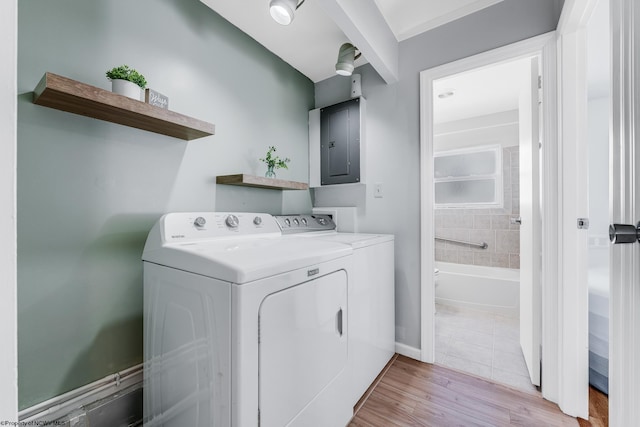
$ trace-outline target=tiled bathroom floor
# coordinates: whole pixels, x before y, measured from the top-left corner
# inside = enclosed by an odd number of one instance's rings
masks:
[[[472,310],[444,305],[436,303],[436,338],[435,342],[436,358],[436,363],[445,366],[524,390],[531,391],[537,391],[531,383],[519,343],[519,325],[517,319]]]

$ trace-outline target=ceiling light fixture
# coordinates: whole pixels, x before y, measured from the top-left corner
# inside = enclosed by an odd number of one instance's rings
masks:
[[[338,75],[347,76],[351,76],[355,66],[354,65],[355,60],[361,56],[361,52],[359,52],[357,48],[350,43],[344,43],[340,48],[337,62],[335,66],[336,72]],[[356,55],[356,50],[358,52]]]
[[[272,18],[278,23],[282,25],[289,25],[293,21],[294,17],[294,12],[303,4],[305,0],[297,1],[299,0],[270,0],[269,5],[270,13]]]

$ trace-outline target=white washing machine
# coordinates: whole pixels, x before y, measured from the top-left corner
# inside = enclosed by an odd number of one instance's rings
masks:
[[[387,234],[373,234],[337,232],[335,218],[328,214],[315,214],[311,215],[281,215],[276,217],[283,234],[288,236],[312,238],[307,240],[346,244],[354,249],[354,262],[353,275],[349,282],[349,320],[350,330],[349,391],[350,399],[355,405],[395,353],[395,296],[394,261],[394,236]],[[357,228],[353,215],[340,213],[339,221],[344,226],[348,225]]]
[[[348,282],[352,267],[352,248],[347,245],[319,240],[283,238],[275,219],[268,214],[248,213],[202,213],[174,213],[163,216],[151,230],[144,251],[144,410],[145,426],[220,427],[345,426],[353,415],[347,396],[348,332]]]

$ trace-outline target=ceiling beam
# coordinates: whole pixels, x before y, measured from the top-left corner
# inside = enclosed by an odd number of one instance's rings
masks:
[[[344,33],[352,44],[356,46],[365,58],[388,84],[398,82],[398,42],[374,1],[368,0],[321,0],[320,2],[324,10]]]

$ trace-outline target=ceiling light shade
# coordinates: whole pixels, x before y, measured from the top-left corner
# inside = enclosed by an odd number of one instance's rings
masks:
[[[339,50],[338,59],[336,65],[335,64],[336,73],[343,76],[351,76],[355,66],[354,65],[355,59],[360,58],[360,53],[356,54],[357,48],[350,43],[344,43]]]
[[[271,17],[278,23],[282,25],[289,25],[293,21],[294,17],[294,13],[300,6],[304,1],[303,0],[298,3],[298,0],[270,0],[269,6]]]

